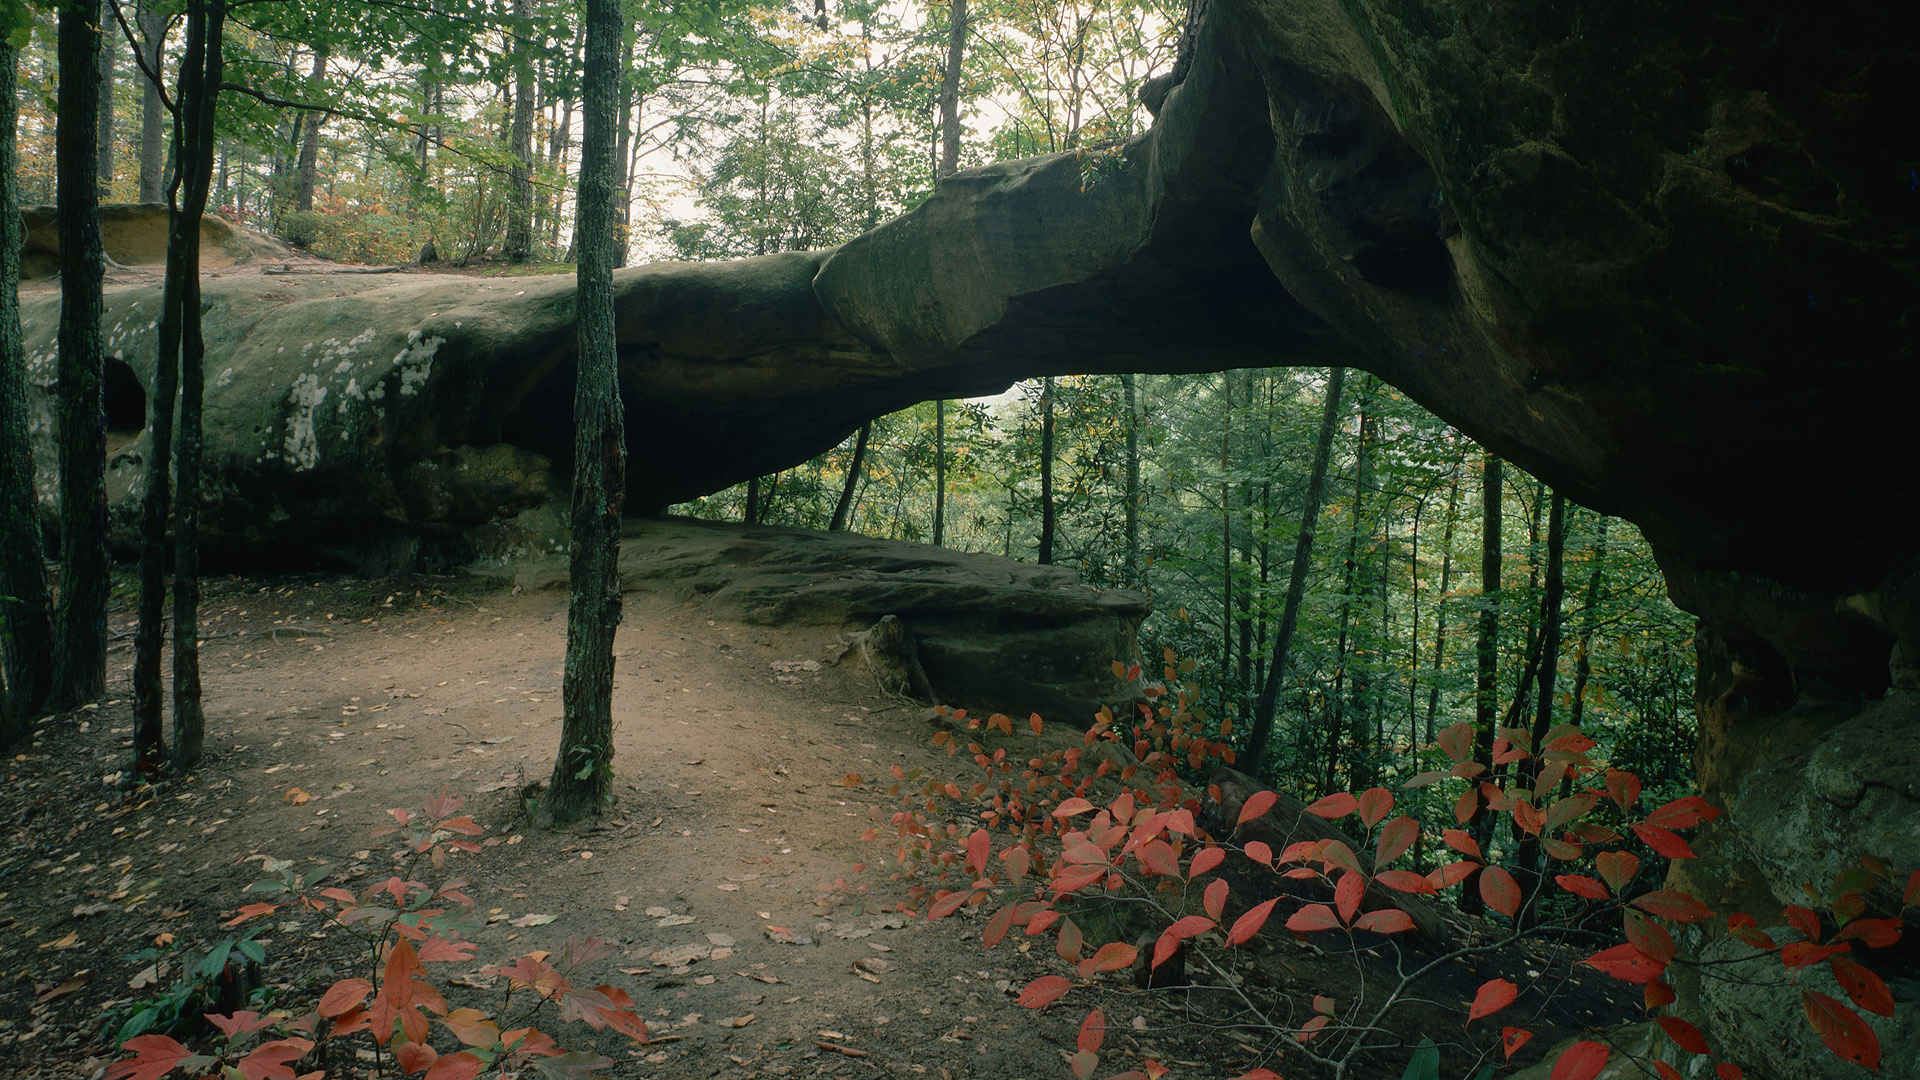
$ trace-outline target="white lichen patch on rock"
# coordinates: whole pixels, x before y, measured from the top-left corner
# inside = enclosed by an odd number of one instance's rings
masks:
[[[295,379],[287,399],[292,410],[287,423],[283,458],[297,470],[306,471],[315,468],[319,457],[318,439],[314,424],[314,413],[329,393],[317,377],[304,372]]]
[[[399,392],[402,397],[410,397],[418,393],[426,383],[431,373],[433,359],[439,348],[446,340],[441,336],[423,337],[420,330],[416,329],[409,333],[407,346],[394,356],[392,363],[400,374]]]

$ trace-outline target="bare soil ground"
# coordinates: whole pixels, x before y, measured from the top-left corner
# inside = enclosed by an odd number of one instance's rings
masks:
[[[456,986],[500,986],[479,969],[534,948],[559,951],[566,937],[596,935],[616,946],[586,981],[628,986],[657,1040],[644,1048],[601,1039],[619,1077],[1063,1077],[1083,1010],[1098,1003],[1115,1026],[1103,1051],[1108,1062],[1153,1058],[1185,1075],[1227,1076],[1267,1063],[1294,1077],[1314,1074],[1301,1060],[1270,1057],[1271,1038],[1188,1021],[1208,1007],[1187,993],[1138,991],[1121,973],[1040,1015],[1017,1007],[1010,996],[1035,976],[1059,970],[1047,939],[980,948],[981,911],[933,923],[894,914],[901,886],[851,867],[886,853],[860,835],[893,805],[871,784],[849,789],[844,776],[881,777],[894,765],[953,768],[930,744],[925,710],[878,694],[821,662],[835,650],[829,634],[736,625],[667,598],[631,593],[616,647],[617,804],[597,826],[539,831],[525,817],[520,790],[549,771],[557,745],[565,596],[445,579],[392,582],[233,579],[211,583],[203,629],[209,758],[194,776],[126,789],[131,723],[124,692],[131,612],[114,616],[115,694],[103,706],[43,725],[32,748],[6,763],[0,806],[12,842],[0,859],[0,1076],[93,1077],[114,1057],[102,1038],[103,1018],[155,991],[130,987],[146,964],[128,958],[165,933],[187,951],[216,941],[267,857],[334,868],[320,884],[359,889],[388,875],[387,846],[368,837],[390,807],[416,807],[440,791],[462,795],[493,838],[457,868],[488,920],[474,963],[453,966]],[[308,923],[269,927],[265,981],[283,1007],[302,1010],[351,962],[344,941],[311,941]],[[1349,960],[1291,947],[1252,981],[1324,988],[1354,977]],[[1485,974],[1465,968],[1425,990],[1437,1005],[1412,1012],[1410,1038],[1457,1029],[1460,1006]],[[1570,986],[1555,1002],[1563,1024],[1578,1026],[1602,1006],[1590,991]]]

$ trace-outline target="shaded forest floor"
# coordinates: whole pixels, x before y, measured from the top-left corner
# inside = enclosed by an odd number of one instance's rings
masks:
[[[1182,1076],[1230,1076],[1262,1064],[1298,1079],[1316,1071],[1268,1035],[1207,1024],[1200,993],[1136,990],[1122,972],[1038,1015],[1011,999],[1032,978],[1060,970],[1047,938],[980,948],[985,910],[931,923],[894,914],[902,886],[852,869],[887,852],[860,835],[893,805],[870,786],[846,787],[848,772],[873,780],[895,765],[954,769],[931,745],[925,709],[882,695],[831,665],[833,634],[734,624],[668,598],[631,593],[616,646],[617,805],[598,825],[576,830],[537,830],[524,815],[521,790],[549,773],[558,739],[565,597],[453,579],[209,581],[203,630],[209,756],[195,776],[132,789],[123,784],[132,727],[125,683],[133,629],[125,597],[113,613],[110,692],[104,705],[44,724],[30,749],[5,763],[0,808],[9,839],[0,864],[0,1077],[96,1077],[115,1056],[102,1037],[108,1019],[153,994],[217,939],[267,858],[333,867],[319,885],[361,890],[389,874],[388,843],[369,837],[391,807],[417,807],[440,791],[469,797],[468,810],[493,834],[486,849],[453,865],[487,919],[473,963],[439,966],[458,987],[501,988],[481,967],[591,934],[613,942],[613,953],[577,982],[629,988],[657,1041],[643,1048],[558,1025],[563,1045],[597,1045],[622,1077],[1066,1077],[1080,1017],[1097,1003],[1112,1023],[1100,1076],[1152,1057]],[[350,943],[338,934],[316,940],[312,923],[266,921],[264,982],[282,1007],[302,1012],[349,967]],[[1354,981],[1354,962],[1282,939],[1257,979],[1299,997]],[[1462,965],[1421,989],[1434,1005],[1406,1011],[1401,1039],[1454,1040],[1472,989],[1492,973]],[[1597,978],[1559,987],[1529,1059],[1584,1023],[1623,1013],[1613,984]],[[179,951],[156,972],[133,955],[168,934]],[[1507,957],[1505,969],[1547,967],[1548,957]]]

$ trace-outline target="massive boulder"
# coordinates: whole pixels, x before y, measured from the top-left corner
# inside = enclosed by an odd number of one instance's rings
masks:
[[[636,506],[658,505],[808,457],[872,414],[919,399],[994,391],[1016,378],[1049,373],[1345,363],[1375,371],[1478,439],[1583,502],[1638,522],[1662,559],[1675,600],[1700,615],[1700,776],[1730,820],[1705,838],[1696,885],[1709,899],[1792,901],[1858,854],[1906,858],[1920,815],[1910,776],[1881,761],[1920,731],[1920,539],[1896,521],[1910,467],[1920,172],[1907,131],[1920,54],[1895,7],[1852,0],[1812,7],[1775,0],[1657,0],[1631,5],[1491,0],[1209,0],[1183,80],[1164,97],[1154,129],[1123,147],[997,165],[948,179],[925,205],[831,253],[629,271],[620,278],[622,359]],[[214,527],[228,557],[403,559],[543,497],[529,479],[542,462],[565,470],[570,301],[565,281],[315,279],[214,283]],[[138,376],[153,296],[114,296],[114,332]],[[35,382],[49,380],[52,306],[27,308]],[[496,469],[463,462],[510,446]]]

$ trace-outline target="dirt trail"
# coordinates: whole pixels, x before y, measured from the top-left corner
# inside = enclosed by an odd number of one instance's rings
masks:
[[[127,988],[137,966],[122,960],[163,930],[204,945],[239,903],[263,856],[336,865],[326,884],[359,889],[389,873],[381,844],[368,837],[390,806],[416,806],[442,790],[469,796],[478,820],[507,838],[458,868],[489,920],[471,971],[533,948],[557,950],[568,935],[599,935],[618,946],[596,975],[630,988],[659,1042],[639,1049],[604,1042],[622,1061],[614,1076],[1063,1076],[1079,1013],[1041,1024],[1007,996],[1045,968],[1011,946],[981,952],[977,918],[930,924],[883,911],[900,894],[883,880],[865,897],[852,865],[883,852],[861,838],[881,797],[841,781],[933,761],[921,710],[874,694],[818,662],[832,654],[830,635],[741,626],[664,598],[632,594],[616,645],[617,806],[599,825],[576,831],[533,830],[518,809],[520,785],[545,778],[556,751],[565,618],[562,592],[344,595],[337,583],[269,586],[228,581],[209,597],[204,660],[210,757],[196,778],[131,798],[100,782],[124,764],[131,729],[121,699],[90,719],[44,731],[32,752],[10,763],[6,794],[18,843],[0,865],[0,935],[17,938],[0,1003],[0,1075],[88,1076],[107,1058],[83,1037],[106,1006],[140,996]],[[310,994],[341,972],[268,969],[268,981],[305,976]],[[116,662],[126,661],[130,628],[116,621]],[[47,996],[80,969],[88,973],[77,990]],[[296,944],[269,941],[270,961]]]

